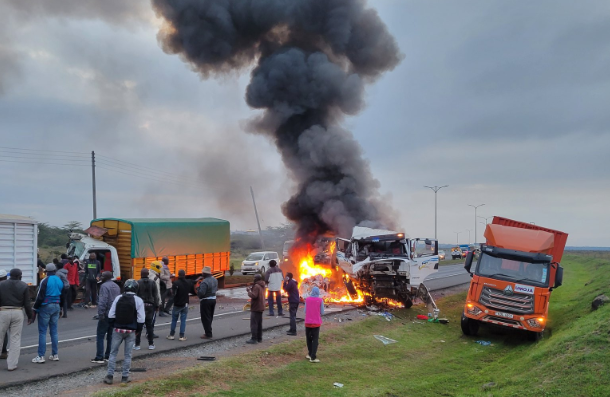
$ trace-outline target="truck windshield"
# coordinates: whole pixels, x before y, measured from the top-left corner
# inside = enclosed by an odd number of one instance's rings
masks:
[[[512,259],[508,259],[492,256],[486,253],[482,253],[478,265],[476,273],[477,275],[496,278],[504,280],[539,286],[548,286],[548,269],[549,263],[533,263],[520,261]]]
[[[399,239],[394,241],[365,242],[359,244],[358,256],[358,260],[364,260],[368,255],[372,259],[385,257],[392,256],[406,256],[404,245]]]
[[[284,243],[283,250],[284,255],[287,255],[288,253],[288,252],[294,243],[294,241],[287,241]]]
[[[85,247],[83,243],[79,241],[71,241],[68,250],[68,256],[72,256],[76,258],[80,258],[83,253],[85,249]]]

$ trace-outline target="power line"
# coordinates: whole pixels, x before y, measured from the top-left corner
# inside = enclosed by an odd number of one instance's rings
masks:
[[[97,168],[99,168],[118,173],[134,177],[142,178],[161,183],[165,183],[166,184],[168,183],[183,187],[186,186],[192,187],[194,185],[186,183],[185,183],[169,180],[165,180],[147,176],[134,174],[133,173],[120,171],[115,169],[107,168],[104,166],[99,166],[98,164]]]
[[[120,164],[124,164],[131,167],[140,169],[144,171],[153,171],[153,172],[166,174],[173,177],[181,178],[181,177],[175,174],[169,172],[151,168],[149,167],[142,166],[137,164],[120,160],[106,156],[102,155],[98,155],[98,157],[101,157],[109,160],[104,160],[106,161],[110,160]]]
[[[66,161],[79,162],[88,162],[88,160],[82,159],[74,159],[58,157],[54,157],[38,156],[38,155],[33,157],[31,156],[17,156],[2,154],[0,152],[0,158],[8,158],[23,159],[27,159],[54,160]]]
[[[22,151],[35,152],[39,152],[48,153],[49,151],[50,150],[30,149],[22,148],[6,147],[0,146],[0,149],[8,149]],[[64,151],[52,150],[52,152],[57,153],[66,153],[82,155],[84,154],[82,152],[66,151]]]
[[[70,166],[85,167],[89,167],[89,165],[85,164],[81,164],[61,163],[50,162],[36,161],[26,161],[6,160],[0,159],[1,162],[20,163],[25,164],[29,164],[50,165],[61,165]]]
[[[163,180],[168,180],[176,182],[187,183],[191,183],[193,182],[179,177],[173,177],[155,173],[148,171],[141,171],[137,169],[126,168],[125,166],[117,165],[110,163],[105,160],[101,159],[97,159],[97,163],[108,167],[112,167],[118,169],[138,175],[157,178]]]

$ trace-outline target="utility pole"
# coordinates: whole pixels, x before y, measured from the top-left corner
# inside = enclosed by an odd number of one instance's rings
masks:
[[[250,189],[254,207],[258,228],[261,244],[261,249],[265,250],[264,243],[264,242],[261,228],[258,214],[253,191],[252,186],[250,186]]]
[[[459,245],[459,234],[463,232],[455,232],[454,230],[454,233],[456,233],[456,245]]]
[[[96,197],[96,182],[95,161],[95,153],[93,150],[91,153],[92,179],[92,184],[93,206],[93,219],[97,219]]]
[[[470,245],[471,237],[471,231],[470,229],[466,229],[468,232],[469,236],[468,240],[468,244]]]
[[[485,224],[488,224],[489,223],[488,219],[494,218],[492,217],[488,217],[478,216],[478,218],[485,219]]]
[[[467,205],[473,207],[475,211],[475,216],[474,220],[475,226],[475,235],[474,242],[476,245],[477,235],[477,208],[485,205],[486,204],[482,204],[478,205]]]
[[[437,192],[441,189],[445,187],[448,187],[448,185],[444,185],[442,186],[436,186],[432,187],[428,186],[424,186],[424,187],[429,188],[434,191],[435,195],[435,239],[438,240],[437,235]]]

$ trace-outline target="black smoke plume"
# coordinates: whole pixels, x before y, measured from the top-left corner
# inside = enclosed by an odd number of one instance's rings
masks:
[[[298,191],[283,206],[284,215],[297,224],[297,236],[310,242],[318,235],[329,231],[348,237],[354,225],[363,224],[393,226],[386,207],[379,204],[378,182],[373,178],[368,164],[363,158],[360,146],[349,132],[339,126],[344,116],[356,114],[363,106],[364,86],[399,63],[401,56],[396,43],[374,9],[367,8],[365,0],[152,0],[155,11],[166,23],[157,36],[165,52],[179,55],[204,78],[238,70],[256,63],[246,95],[246,101],[251,107],[264,110],[263,115],[250,123],[252,130],[273,138],[280,152],[284,163],[298,184]]]

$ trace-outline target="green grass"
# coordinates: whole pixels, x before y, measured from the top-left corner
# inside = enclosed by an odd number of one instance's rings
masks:
[[[449,256],[447,259],[439,261],[439,265],[441,266],[459,264],[463,264],[465,260],[466,259],[451,259]]]
[[[521,334],[500,332],[482,329],[479,338],[463,337],[458,323],[466,294],[454,295],[438,301],[442,314],[450,320],[450,325],[413,322],[414,316],[424,310],[418,308],[396,311],[397,318],[390,322],[377,315],[354,324],[323,330],[318,355],[322,362],[314,365],[303,359],[306,353],[304,339],[279,344],[268,349],[244,354],[133,386],[128,389],[103,392],[102,395],[123,396],[143,395],[228,396],[480,396],[607,396],[610,385],[610,326],[609,321],[610,305],[592,313],[590,303],[597,294],[610,292],[610,254],[571,255],[564,256],[565,285],[552,293],[549,329],[551,335],[536,343],[526,342]],[[385,346],[372,337],[378,333],[399,342]],[[487,340],[493,342],[491,346],[476,345],[475,340]],[[344,383],[344,388],[333,388],[333,382]],[[494,386],[484,389],[484,385],[492,382]]]

